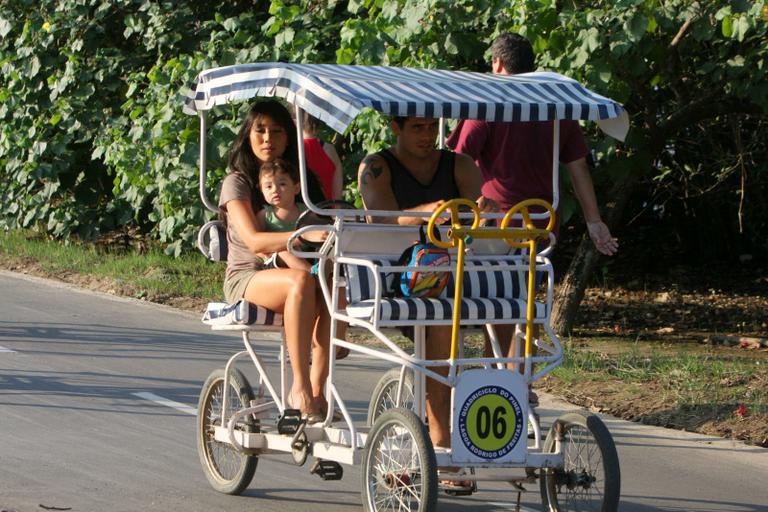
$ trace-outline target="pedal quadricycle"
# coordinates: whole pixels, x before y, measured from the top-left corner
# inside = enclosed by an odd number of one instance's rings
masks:
[[[238,494],[250,484],[260,455],[282,453],[301,466],[311,459],[311,471],[326,479],[342,479],[344,465],[361,465],[363,506],[367,510],[436,510],[439,480],[472,481],[467,493],[477,490],[476,481],[507,481],[516,488],[539,481],[544,510],[618,510],[620,482],[618,457],[609,431],[596,415],[570,412],[555,419],[544,436],[539,420],[529,404],[529,386],[562,363],[563,349],[550,324],[553,296],[553,270],[549,258],[558,199],[559,122],[553,122],[553,204],[533,198],[498,214],[481,214],[473,201],[453,200],[423,215],[431,241],[449,251],[451,263],[428,270],[447,274],[447,286],[437,297],[404,297],[391,294],[393,276],[416,268],[397,261],[401,253],[418,235],[418,227],[364,223],[362,216],[401,216],[401,211],[360,211],[349,205],[311,203],[302,148],[299,143],[303,198],[309,210],[330,220],[327,225],[300,227],[294,237],[319,228],[329,233],[323,244],[296,255],[317,258],[322,294],[331,316],[331,354],[338,346],[388,362],[392,368],[382,375],[373,391],[366,421],[355,421],[337,384],[339,368],[332,358],[326,392],[329,407],[324,422],[309,424],[286,401],[288,374],[282,346],[280,378],[272,379],[251,338],[254,332],[282,331],[281,315],[245,302],[211,305],[204,319],[213,329],[241,331],[244,348],[211,374],[201,391],[197,423],[197,444],[203,469],[212,486],[221,493]],[[206,206],[218,211],[206,197],[206,111],[218,105],[259,96],[279,96],[296,107],[297,135],[301,140],[304,110],[341,134],[361,110],[371,108],[385,115],[520,122],[577,119],[597,121],[606,132],[621,138],[627,131],[627,115],[619,105],[562,76],[550,73],[498,76],[475,73],[377,67],[266,63],[214,68],[199,74],[184,109],[201,117],[201,193]],[[451,387],[451,448],[432,446],[426,425],[425,390],[427,378]],[[451,325],[450,358],[437,360],[425,358],[426,328]],[[200,230],[200,247],[211,260],[225,258],[226,238],[215,220]],[[466,332],[485,329],[492,356],[470,357],[462,346]],[[501,352],[495,325],[522,325],[513,342],[520,346],[513,357]],[[341,323],[366,331],[378,344],[355,344],[338,335]],[[402,327],[413,328],[413,349],[405,349],[391,338]],[[253,387],[234,363],[250,359],[256,374]],[[438,468],[451,468],[451,472],[438,474]]]

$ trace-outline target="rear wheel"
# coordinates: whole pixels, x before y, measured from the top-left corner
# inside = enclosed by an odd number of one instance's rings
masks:
[[[409,410],[413,410],[414,406],[414,383],[412,371],[406,370],[404,381],[404,388],[402,392],[400,401],[397,401],[400,376],[401,372],[401,368],[392,368],[385,373],[380,379],[373,390],[368,410],[367,421],[367,425],[372,426],[376,420],[384,411],[398,407]]]
[[[224,384],[224,370],[220,369],[213,372],[207,379],[202,389],[198,405],[197,420],[197,444],[199,457],[205,474],[209,482],[217,491],[228,494],[239,494],[250,484],[256,469],[258,458],[239,451],[231,444],[214,440],[215,427],[222,426],[221,417],[222,413]],[[253,395],[251,388],[243,374],[238,369],[231,369],[226,408],[227,421],[235,412],[250,405]],[[237,423],[235,430],[249,433],[258,432],[258,424],[252,417],[246,417]]]
[[[620,495],[620,470],[618,456],[612,436],[600,418],[591,414],[569,413],[560,416],[553,424],[544,443],[544,451],[552,453],[555,449],[557,431],[563,436],[561,445],[564,456],[564,464],[562,468],[543,469],[541,475],[541,491],[544,510],[549,512],[578,511],[614,512],[618,510]]]
[[[377,419],[368,436],[363,456],[362,495],[365,512],[401,512],[405,511],[428,512],[435,510],[437,499],[437,470],[434,450],[424,425],[412,411],[396,408],[383,412]]]

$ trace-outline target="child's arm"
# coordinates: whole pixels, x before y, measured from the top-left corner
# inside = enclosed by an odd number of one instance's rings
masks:
[[[278,252],[278,256],[288,268],[310,271],[311,267],[308,261],[302,258],[296,256],[292,254],[287,251]]]

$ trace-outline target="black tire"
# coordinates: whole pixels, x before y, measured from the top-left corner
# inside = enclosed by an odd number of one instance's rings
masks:
[[[225,494],[240,494],[250,483],[257,467],[258,457],[243,453],[230,444],[214,440],[214,427],[220,425],[224,385],[224,370],[220,369],[211,373],[203,386],[199,399],[197,417],[197,445],[199,457],[206,477],[214,489]],[[230,385],[227,402],[228,416],[241,409],[249,406],[253,396],[252,390],[244,375],[238,369],[232,369],[230,375]],[[250,417],[239,422],[236,429],[251,433],[258,432],[258,423]]]
[[[369,433],[363,455],[362,464],[362,489],[363,507],[366,512],[410,511],[419,512],[430,512],[435,510],[437,501],[437,468],[434,450],[425,426],[412,411],[399,408],[395,408],[383,412],[376,421]]]
[[[544,451],[552,453],[555,449],[555,434],[558,427],[562,432],[562,448],[564,455],[564,468],[556,468],[542,469],[540,485],[544,512],[582,511],[614,512],[618,510],[620,495],[620,469],[618,456],[612,436],[600,418],[592,414],[568,413],[560,416],[549,431],[544,444]]]
[[[404,381],[405,388],[402,395],[400,404],[395,403],[397,398],[397,394],[401,370],[400,368],[392,368],[386,372],[380,379],[373,390],[368,410],[367,419],[367,425],[372,426],[376,420],[384,411],[397,407],[409,410],[413,410],[414,406],[414,383],[413,372],[410,370],[406,370]]]

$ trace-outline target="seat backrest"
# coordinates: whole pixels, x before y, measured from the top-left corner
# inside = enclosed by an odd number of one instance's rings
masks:
[[[346,265],[344,269],[347,285],[346,289],[347,299],[348,303],[354,303],[374,297],[375,289],[375,284],[373,272],[367,267],[359,265]],[[379,272],[380,276],[384,295],[391,289],[391,284],[394,277],[393,273]],[[396,264],[396,260],[372,259],[371,261],[374,265],[381,266],[392,265]]]
[[[226,230],[223,224],[220,220],[211,220],[199,229],[197,242],[198,248],[205,257],[212,261],[227,261],[228,249]]]
[[[498,270],[497,267],[510,265],[516,263],[512,257],[500,257],[489,259],[474,259],[468,258],[465,262],[465,268],[462,286],[462,297],[504,298],[525,299],[527,295],[526,290],[526,281],[527,271],[518,258],[517,263],[521,265],[521,269],[506,269]],[[375,288],[374,275],[370,268],[357,265],[345,265],[345,271],[347,286],[347,299],[350,304],[374,298]],[[391,288],[392,281],[395,277],[396,272],[383,272],[379,272],[382,283],[382,291],[385,296]],[[453,273],[446,287],[439,297],[453,298],[455,291],[455,281]],[[377,266],[396,264],[396,258],[389,259],[375,258],[370,261]]]
[[[498,267],[511,265],[516,262],[510,257],[501,257],[494,259],[474,260],[470,258],[465,259],[465,270],[463,274],[462,297],[485,298],[525,299],[527,295],[525,286],[527,273],[524,267],[519,269],[497,269]],[[442,295],[449,297],[453,297],[455,293],[455,281],[453,273]]]

